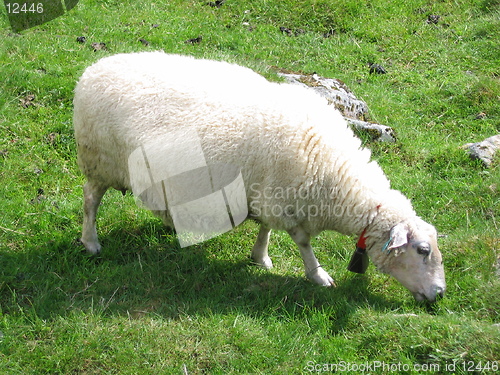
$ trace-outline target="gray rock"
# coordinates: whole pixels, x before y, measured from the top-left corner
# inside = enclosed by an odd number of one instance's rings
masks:
[[[373,140],[385,142],[395,142],[396,138],[395,134],[392,128],[384,125],[357,120],[346,117],[344,117],[348,124],[356,131],[360,133],[364,133],[369,135]]]
[[[474,159],[482,160],[486,167],[490,166],[493,160],[495,154],[500,147],[500,134],[488,138],[481,142],[474,143],[470,143],[463,146],[463,148],[468,149],[470,156]]]
[[[364,121],[368,115],[368,108],[365,102],[355,97],[355,96],[342,81],[335,79],[321,77],[316,74],[307,75],[291,73],[278,73],[278,75],[284,78],[287,82],[304,86],[309,87],[320,95],[324,97],[332,104],[346,117]]]
[[[366,121],[368,117],[368,107],[365,102],[357,98],[347,87],[343,82],[337,79],[325,78],[315,74],[308,75],[304,74],[279,72],[278,75],[284,78],[288,83],[301,85],[310,88],[320,95],[324,97],[341,112],[348,123],[356,132],[368,134],[374,140],[388,142],[395,142],[396,138],[393,129],[387,126]]]

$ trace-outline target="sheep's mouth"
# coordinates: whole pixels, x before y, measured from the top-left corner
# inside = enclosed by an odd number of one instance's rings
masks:
[[[413,294],[414,298],[417,302],[420,302],[428,300],[431,302],[435,302],[433,300],[429,300],[423,293],[415,292],[411,294]]]
[[[419,302],[426,301],[432,303],[437,302],[435,301],[439,298],[437,297],[442,298],[444,294],[444,288],[436,288],[436,292],[429,296],[423,293],[418,292],[414,292],[412,293],[416,301]]]

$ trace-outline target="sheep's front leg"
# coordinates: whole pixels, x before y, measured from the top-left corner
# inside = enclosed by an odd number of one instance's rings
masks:
[[[84,186],[84,213],[82,235],[81,240],[88,252],[95,254],[99,252],[101,248],[101,246],[98,241],[96,226],[96,216],[99,205],[103,196],[107,189],[90,181],[88,181]]]
[[[329,275],[326,271],[324,271],[314,254],[310,242],[310,235],[300,227],[295,227],[288,231],[291,237],[298,246],[304,263],[305,271],[306,276],[311,280],[322,286],[335,286],[334,280]]]
[[[268,246],[270,235],[271,230],[262,224],[261,225],[260,230],[256,241],[252,249],[251,257],[255,263],[262,267],[266,269],[271,269],[273,266],[272,262],[268,254]]]

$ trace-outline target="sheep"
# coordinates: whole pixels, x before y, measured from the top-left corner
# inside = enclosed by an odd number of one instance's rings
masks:
[[[354,264],[367,255],[379,271],[390,274],[411,292],[417,301],[427,300],[432,302],[443,295],[446,287],[441,253],[438,248],[436,229],[417,216],[409,200],[398,191],[391,189],[390,183],[368,149],[363,148],[338,111],[315,93],[299,86],[270,82],[250,69],[229,63],[156,52],[142,52],[106,57],[86,69],[76,86],[74,101],[74,126],[79,166],[87,180],[84,186],[84,214],[81,241],[89,253],[98,253],[101,249],[96,230],[96,213],[102,197],[108,188],[132,192],[167,225],[175,227],[182,246],[196,243],[228,230],[247,218],[261,224],[251,256],[255,263],[267,269],[274,266],[267,252],[271,229],[286,231],[299,248],[307,278],[321,286],[334,286],[334,282],[314,255],[309,239],[325,230],[333,230],[343,234],[359,236],[358,255],[353,257]],[[196,232],[207,235],[198,238]]]

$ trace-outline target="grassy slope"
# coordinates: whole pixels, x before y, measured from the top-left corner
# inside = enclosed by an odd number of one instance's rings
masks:
[[[10,33],[5,16],[0,23],[0,201],[0,373],[181,373],[184,363],[189,373],[307,373],[309,363],[363,363],[374,360],[406,364],[436,364],[444,373],[446,364],[500,359],[500,310],[500,282],[492,265],[499,255],[498,223],[500,204],[498,163],[489,171],[469,159],[459,146],[500,132],[499,4],[497,0],[471,1],[264,1],[238,2],[229,0],[221,9],[209,7],[205,1],[146,2],[84,1],[65,16],[16,36]],[[114,53],[156,49],[233,61],[251,67],[272,79],[274,66],[340,78],[368,103],[374,120],[395,127],[401,141],[396,145],[369,145],[396,187],[412,198],[419,213],[446,235],[441,241],[449,288],[448,296],[431,309],[416,304],[398,283],[370,268],[366,276],[354,276],[345,270],[354,239],[323,232],[314,242],[318,256],[337,281],[338,289],[326,290],[305,282],[297,249],[286,235],[275,232],[270,249],[276,268],[269,273],[250,266],[247,258],[257,227],[248,222],[231,233],[190,248],[180,250],[173,236],[146,212],[137,209],[132,198],[112,191],[105,197],[98,223],[104,251],[97,259],[86,256],[78,242],[81,218],[81,176],[76,166],[71,124],[72,88],[84,68],[101,57]],[[368,75],[367,62],[380,62],[389,72],[385,76]],[[306,31],[292,38],[279,31],[280,26]],[[91,42],[105,42],[109,51],[92,51]],[[425,23],[429,14],[442,15],[438,25]],[[200,45],[188,45],[184,40],[203,35]],[[34,94],[33,105],[23,108],[19,102]],[[87,36],[87,44],[75,43],[79,35]],[[488,114],[483,120],[473,120],[480,111]],[[147,39],[151,45],[145,47],[138,39]],[[333,29],[328,39],[322,35]]]

